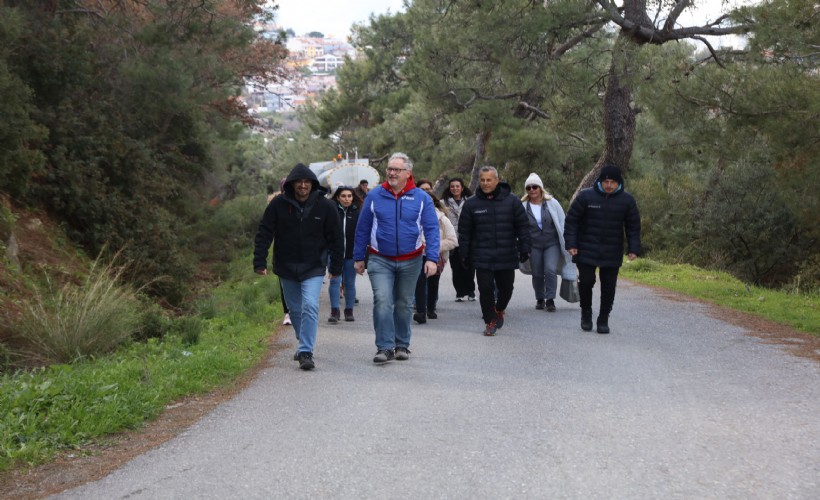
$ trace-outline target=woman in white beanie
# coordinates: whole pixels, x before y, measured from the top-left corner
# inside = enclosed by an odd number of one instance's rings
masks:
[[[557,275],[561,273],[564,279],[575,279],[576,275],[572,263],[571,257],[565,249],[563,233],[564,229],[565,214],[559,202],[545,190],[541,178],[535,173],[531,173],[525,183],[525,195],[521,198],[528,216],[532,243],[531,255],[532,283],[536,298],[536,309],[552,312],[556,310],[554,301],[557,291]]]

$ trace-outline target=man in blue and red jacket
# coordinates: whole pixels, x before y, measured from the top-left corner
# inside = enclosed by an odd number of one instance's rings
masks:
[[[373,291],[374,303],[373,313],[377,352],[373,360],[376,364],[395,360],[408,360],[410,352],[412,306],[416,283],[423,264],[427,277],[434,275],[437,271],[440,237],[438,220],[431,196],[415,186],[412,174],[413,163],[405,153],[394,153],[388,161],[385,182],[368,193],[362,208],[356,230],[353,256],[355,269],[361,275],[365,270],[365,255],[369,252],[367,268]]]

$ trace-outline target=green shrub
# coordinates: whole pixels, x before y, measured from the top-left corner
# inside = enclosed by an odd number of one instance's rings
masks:
[[[93,264],[88,276],[80,286],[70,284],[56,290],[47,276],[45,287],[37,284],[33,298],[23,306],[22,314],[12,329],[24,342],[20,352],[27,361],[38,363],[67,363],[78,359],[111,352],[129,339],[141,327],[141,304],[134,289],[119,283],[123,268],[115,268],[110,264],[104,267],[98,258]]]
[[[200,335],[202,330],[202,322],[197,316],[185,316],[175,320],[173,329],[175,334],[179,336],[184,345],[188,346],[195,345],[199,342]]]
[[[133,335],[133,339],[139,341],[145,341],[151,338],[161,339],[167,334],[170,329],[172,323],[165,315],[161,307],[155,304],[147,305],[142,313],[140,326],[137,332]]]

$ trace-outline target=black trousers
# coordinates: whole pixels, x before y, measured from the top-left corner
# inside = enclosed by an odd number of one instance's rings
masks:
[[[462,258],[457,247],[450,251],[449,259],[452,271],[452,279],[454,288],[456,289],[456,297],[475,296],[475,280],[474,282],[475,268],[465,269],[462,264]]]
[[[424,266],[423,266],[417,282],[415,292],[415,311],[421,313],[426,313],[426,311],[435,311],[438,298],[440,275],[437,274],[428,278],[424,271]]]
[[[496,311],[504,311],[509,303],[513,293],[515,270],[497,270],[475,269],[478,288],[480,305],[482,310],[482,314],[485,324],[497,318]]]
[[[600,267],[599,274],[601,284],[600,315],[608,315],[611,311],[613,307],[619,267]],[[596,266],[578,263],[579,276],[578,283],[580,299],[580,307],[583,309],[592,308],[592,290],[596,282]]]

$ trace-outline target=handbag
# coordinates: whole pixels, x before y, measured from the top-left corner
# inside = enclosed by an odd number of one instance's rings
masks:
[[[527,261],[519,263],[519,269],[523,274],[530,275],[532,274],[531,261],[531,259],[528,259]]]
[[[574,303],[579,302],[580,299],[577,281],[571,280],[562,279],[559,294],[561,298],[570,303]]]

